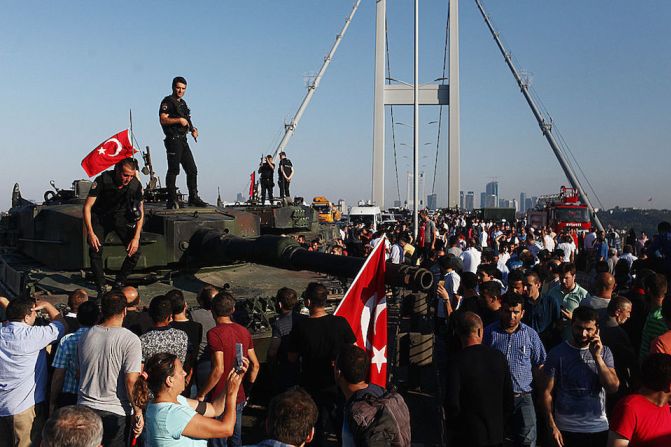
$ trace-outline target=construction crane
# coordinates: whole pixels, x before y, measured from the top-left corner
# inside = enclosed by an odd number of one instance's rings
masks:
[[[586,193],[559,146],[552,132],[552,123],[544,117],[534,100],[529,93],[528,83],[524,81],[518,72],[512,60],[511,54],[504,46],[500,38],[499,34],[494,28],[488,15],[485,11],[483,6],[479,0],[475,0],[479,10],[485,22],[515,79],[533,114],[536,119],[543,134],[547,140],[559,163],[572,187],[577,191],[580,198],[589,210],[592,219],[599,230],[603,231],[604,228],[597,215]]]
[[[285,125],[285,132],[283,137],[273,154],[273,159],[277,159],[279,153],[284,151],[300,120],[311,100],[338,47],[352,20],[362,0],[357,0],[348,16],[340,33],[336,35],[335,41],[324,61],[319,71],[313,80],[308,86],[307,92],[296,113],[290,122]]]

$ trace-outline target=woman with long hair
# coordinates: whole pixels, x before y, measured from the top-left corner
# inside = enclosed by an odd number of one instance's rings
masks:
[[[139,408],[146,408],[145,423],[145,436],[146,444],[153,447],[174,446],[207,446],[206,439],[219,438],[227,438],[233,434],[236,415],[236,397],[245,372],[249,363],[247,359],[243,359],[244,364],[240,372],[233,370],[228,375],[226,389],[210,403],[202,402],[181,396],[185,388],[186,373],[180,360],[174,354],[160,353],[149,358],[144,366],[144,371],[137,380],[133,392],[133,400]],[[150,390],[154,399],[150,399]]]

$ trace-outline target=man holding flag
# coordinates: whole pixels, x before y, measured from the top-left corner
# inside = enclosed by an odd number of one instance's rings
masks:
[[[116,287],[124,287],[127,278],[137,263],[140,253],[140,238],[144,216],[142,187],[136,176],[136,161],[132,158],[126,158],[115,164],[114,169],[106,171],[99,175],[93,183],[83,208],[83,218],[89,246],[89,255],[99,297],[105,292],[106,281],[104,276],[102,256],[105,236],[112,231],[116,232],[126,248],[127,255],[117,276],[114,283]]]

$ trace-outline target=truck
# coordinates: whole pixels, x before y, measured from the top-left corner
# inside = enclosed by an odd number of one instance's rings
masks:
[[[335,205],[323,196],[317,196],[313,198],[312,204],[312,208],[316,210],[318,214],[318,218],[319,222],[324,223],[333,223],[339,221],[342,217],[341,213]]]
[[[570,232],[575,231],[579,233],[589,231],[592,227],[589,210],[586,204],[581,202],[579,195],[576,189],[562,186],[559,193],[539,197],[537,206],[527,211],[527,218],[528,224],[537,229],[544,227],[549,225],[555,233]]]
[[[353,224],[362,223],[367,226],[373,231],[377,231],[378,226],[382,223],[382,214],[380,208],[377,206],[364,205],[366,206],[354,206],[350,208],[349,215],[349,222]]]

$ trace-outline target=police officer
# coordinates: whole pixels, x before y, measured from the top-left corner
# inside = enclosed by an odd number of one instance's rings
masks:
[[[278,169],[278,184],[280,192],[280,198],[284,201],[285,197],[288,201],[290,197],[289,189],[291,180],[294,174],[293,166],[290,160],[286,156],[286,152],[280,152],[279,156],[280,158]]]
[[[261,204],[264,205],[265,204],[266,194],[268,194],[269,199],[271,206],[273,201],[273,189],[274,185],[273,178],[275,166],[273,160],[273,155],[267,155],[261,162],[260,166],[258,171],[260,175],[261,193],[262,197],[261,200]]]
[[[172,80],[172,95],[166,96],[160,103],[159,120],[166,137],[164,141],[167,152],[168,169],[166,177],[166,184],[168,191],[168,198],[167,209],[178,209],[176,186],[176,178],[180,171],[180,163],[183,167],[187,176],[187,185],[189,192],[188,205],[200,207],[208,206],[198,195],[197,184],[197,168],[186,138],[187,131],[191,133],[197,143],[198,131],[191,122],[190,111],[183,97],[188,86],[185,78],[178,76]]]
[[[89,245],[89,253],[92,271],[94,275],[99,295],[105,291],[105,279],[102,260],[104,240],[107,234],[114,231],[118,236],[126,248],[127,255],[115,280],[115,287],[123,287],[128,276],[136,265],[140,255],[140,237],[144,218],[142,186],[136,176],[137,165],[133,158],[126,158],[116,164],[113,170],[105,171],[95,179],[83,208],[83,215],[85,228]]]

